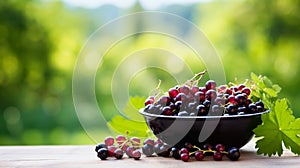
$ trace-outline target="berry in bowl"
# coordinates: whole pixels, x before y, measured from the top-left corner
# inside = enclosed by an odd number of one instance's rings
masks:
[[[261,124],[261,115],[270,112],[264,106],[262,102],[252,95],[251,83],[235,85],[233,84],[217,86],[216,82],[212,80],[207,81],[204,87],[199,87],[198,83],[204,73],[199,73],[194,76],[201,77],[193,82],[193,78],[183,85],[170,88],[168,92],[164,94],[157,94],[153,96],[149,96],[145,102],[145,107],[139,111],[144,117],[148,126],[152,131],[155,136],[170,146],[184,146],[185,143],[191,143],[200,146],[207,144],[214,146],[221,143],[228,149],[232,147],[240,148],[250,141],[254,134],[252,130]]]

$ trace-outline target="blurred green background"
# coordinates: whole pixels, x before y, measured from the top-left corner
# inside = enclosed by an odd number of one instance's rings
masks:
[[[2,1],[0,3],[0,145],[35,144],[89,144],[94,143],[82,128],[76,115],[72,99],[72,75],[77,56],[90,35],[100,26],[111,20],[123,15],[141,11],[148,10],[142,2],[136,1],[126,7],[122,7],[109,4],[105,4],[98,7],[90,8],[75,6],[66,1],[34,0],[29,1],[13,0]],[[235,77],[239,79],[249,78],[250,72],[268,76],[274,83],[278,83],[283,88],[281,97],[286,97],[290,100],[295,116],[300,117],[300,98],[298,94],[300,83],[298,76],[300,69],[298,65],[300,60],[300,0],[273,0],[255,1],[249,0],[229,1],[223,0],[207,1],[197,3],[181,4],[176,3],[158,6],[155,10],[173,13],[181,16],[193,22],[204,32],[215,47],[222,60],[225,70],[227,81],[234,81]],[[122,54],[131,52],[131,48],[121,44],[109,53],[115,55],[114,59],[107,58],[97,75],[98,79],[110,79],[117,59],[122,59]],[[108,121],[116,114],[115,109],[111,106],[112,101],[106,89],[110,89],[110,85],[96,81],[97,96],[104,106],[102,110]],[[140,36],[142,37],[129,39],[130,45],[141,47],[167,45],[158,37]],[[146,75],[152,75],[154,79],[170,80],[170,77],[167,72],[152,69],[148,71]],[[139,78],[135,78],[130,85],[130,95],[144,95],[143,88],[135,82]],[[194,73],[204,70],[202,63],[194,62],[191,66]],[[99,128],[99,133],[103,137],[111,133],[105,128]],[[164,89],[172,86],[177,83],[174,81],[164,84]],[[151,89],[155,87],[156,83],[151,82],[146,87]],[[175,52],[179,47],[173,46]],[[140,25],[129,25],[134,28]]]

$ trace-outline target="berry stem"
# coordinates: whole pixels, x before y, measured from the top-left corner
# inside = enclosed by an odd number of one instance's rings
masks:
[[[208,70],[205,70],[196,74],[189,80],[184,84],[191,86],[194,85],[198,85],[199,81],[201,80],[203,76],[207,71]],[[195,80],[198,76],[199,78],[196,80]]]

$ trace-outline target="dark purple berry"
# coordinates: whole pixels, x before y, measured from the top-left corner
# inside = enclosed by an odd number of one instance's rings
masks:
[[[236,106],[232,104],[229,104],[226,108],[227,113],[230,115],[237,115],[238,110]]]
[[[261,101],[259,101],[254,104],[257,106],[263,107],[261,108],[264,109],[264,103]]]
[[[180,155],[184,153],[187,153],[188,155],[189,151],[187,148],[181,148],[179,151],[179,153]]]
[[[171,153],[172,157],[176,159],[180,159],[181,158],[179,152],[178,148],[174,147],[172,148],[171,149]]]
[[[201,104],[202,105],[198,105],[196,109],[198,112],[198,116],[203,116],[207,115],[208,112],[205,106]]]
[[[257,111],[257,106],[254,104],[249,104],[248,107],[247,113],[251,113],[250,114],[258,112]]]
[[[106,160],[108,156],[109,156],[108,151],[106,148],[102,148],[98,150],[97,153],[97,157],[101,159],[102,160]]]
[[[233,147],[229,149],[228,152],[228,156],[230,160],[235,161],[239,159],[240,155],[239,149],[235,147]]]
[[[205,96],[207,100],[214,100],[217,96],[217,92],[214,90],[211,89],[207,91]]]
[[[146,141],[145,139],[143,143],[144,145],[147,144],[154,146],[155,143],[153,139],[149,138],[146,139]]]
[[[121,149],[117,149],[114,151],[114,155],[116,159],[122,159],[123,155],[123,151]]]
[[[195,159],[198,161],[202,161],[204,159],[204,155],[203,151],[197,151],[195,154]]]
[[[141,155],[140,151],[136,150],[134,151],[133,151],[132,155],[135,160],[139,160],[141,156]]]
[[[207,81],[205,86],[207,90],[213,89],[211,90],[216,90],[216,85],[217,85],[215,81],[211,80]]]
[[[143,144],[142,150],[143,154],[145,154],[147,156],[151,156],[154,152],[154,146],[149,144],[145,144],[144,146]]]
[[[184,93],[186,95],[190,94],[190,88],[188,86],[184,85],[185,86],[181,86],[179,89],[179,92],[182,93]]]
[[[221,151],[225,151],[225,148],[223,144],[217,144],[215,147],[216,151],[223,152]]]
[[[189,158],[189,154],[185,153],[182,153],[180,156],[182,161],[187,162],[188,162]]]
[[[97,151],[102,148],[106,148],[107,150],[107,145],[106,144],[100,143],[101,144],[97,144],[95,148],[95,152],[99,152]]]
[[[220,152],[216,151],[215,153],[214,151],[213,157],[215,161],[221,161],[223,156],[224,155]]]

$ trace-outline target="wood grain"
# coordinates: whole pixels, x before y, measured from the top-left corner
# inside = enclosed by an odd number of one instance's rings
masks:
[[[93,145],[81,146],[0,146],[0,167],[6,168],[13,167],[65,167],[79,167],[124,168],[132,168],[130,167],[139,168],[176,168],[213,167],[256,167],[262,167],[266,168],[273,167],[300,167],[300,158],[294,155],[289,151],[285,150],[282,157],[270,157],[256,155],[254,145],[254,141],[252,141],[241,149],[241,157],[238,161],[232,162],[225,156],[222,161],[213,161],[211,156],[206,157],[204,161],[199,162],[199,161],[192,160],[186,163],[179,160],[174,160],[173,158],[149,157],[142,156],[141,160],[136,161],[125,157],[121,160],[117,160],[113,158],[109,158],[108,160],[104,161],[99,160],[96,156]]]

